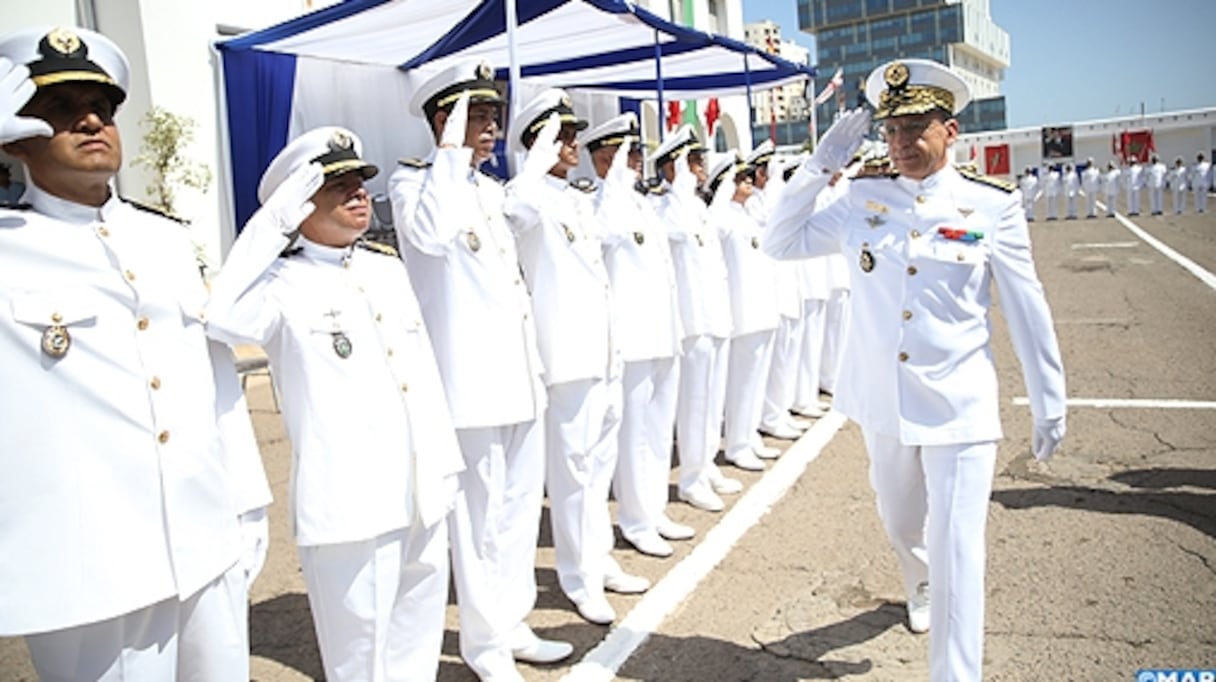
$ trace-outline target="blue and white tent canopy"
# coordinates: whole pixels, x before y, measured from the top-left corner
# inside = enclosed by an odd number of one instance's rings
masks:
[[[241,225],[257,206],[254,193],[261,170],[293,134],[320,124],[344,124],[360,133],[373,161],[387,170],[400,155],[424,153],[430,138],[423,122],[402,123],[410,93],[426,78],[456,60],[477,56],[488,60],[505,80],[512,59],[506,31],[506,0],[348,0],[276,26],[218,43],[222,55],[236,225]],[[813,78],[813,69],[777,58],[737,41],[673,24],[625,0],[519,0],[514,57],[521,71],[521,88],[557,87],[637,99],[686,99],[739,94]]]

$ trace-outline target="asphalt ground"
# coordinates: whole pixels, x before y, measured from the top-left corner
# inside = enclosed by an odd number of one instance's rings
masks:
[[[985,680],[1129,680],[1143,667],[1216,667],[1216,290],[1200,276],[1216,272],[1216,220],[1212,214],[1131,218],[1133,229],[1113,218],[1046,222],[1041,202],[1031,229],[1038,268],[1054,313],[1068,380],[1070,410],[1065,447],[1047,466],[1028,457],[1031,424],[1021,374],[997,307],[993,325],[1006,439],[1001,443],[989,517]],[[927,638],[907,631],[896,564],[877,519],[859,430],[832,414],[761,474],[724,468],[748,486],[720,515],[672,502],[670,516],[699,530],[668,559],[645,558],[618,539],[616,557],[627,570],[650,577],[657,585],[645,596],[608,595],[621,620],[614,629],[585,623],[557,587],[547,517],[542,519],[537,576],[540,598],[529,621],[540,634],[574,642],[575,656],[560,666],[519,666],[527,680],[589,679],[789,682],[820,679],[927,680]],[[290,454],[266,376],[252,376],[248,385],[252,413],[277,503],[271,509],[272,545],[265,570],[253,588],[251,613],[252,677],[269,682],[322,679],[303,582],[285,517]],[[450,605],[439,678],[445,682],[476,680],[458,659],[455,608]],[[21,639],[0,639],[0,680],[34,680]],[[1189,259],[1199,276],[1146,243],[1140,234]]]

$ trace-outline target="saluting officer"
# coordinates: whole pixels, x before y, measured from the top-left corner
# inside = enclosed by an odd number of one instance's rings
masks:
[[[996,372],[990,348],[991,284],[996,281],[1016,352],[1022,364],[1034,419],[1033,452],[1040,459],[1051,457],[1066,429],[1064,379],[1051,316],[1032,258],[1027,227],[1016,189],[998,180],[959,172],[949,162],[958,133],[957,114],[970,100],[966,83],[949,68],[928,60],[902,60],[882,65],[869,76],[866,92],[884,126],[894,172],[860,173],[820,207],[814,203],[836,169],[845,163],[870,126],[868,111],[858,109],[843,116],[824,136],[816,150],[791,181],[773,215],[764,248],[777,257],[798,257],[842,250],[852,263],[853,303],[847,357],[834,407],[860,424],[866,442],[879,513],[900,563],[908,596],[909,626],[915,633],[930,630],[930,680],[981,680],[984,603],[985,523],[1000,430]]]
[[[698,186],[705,181],[704,148],[689,125],[682,125],[657,147],[651,159],[663,179],[660,192],[652,195],[657,210],[667,226],[675,268],[684,334],[682,348],[676,430],[680,467],[677,496],[698,509],[719,512],[726,507],[719,495],[741,492],[741,482],[724,476],[714,462],[720,440],[732,320],[728,280],[718,231],[709,223],[706,204],[698,194]]]
[[[575,114],[569,94],[559,89],[546,89],[536,96],[518,113],[507,135],[511,148],[528,150],[521,169],[506,186],[505,211],[516,237],[521,267],[534,303],[540,351],[550,398],[546,422],[547,475],[546,479],[559,585],[585,619],[596,624],[610,624],[617,616],[604,595],[608,575],[622,575],[611,555],[613,533],[607,498],[617,461],[622,398],[620,350],[617,346],[616,304],[603,258],[602,231],[593,204],[594,181],[566,177],[579,161],[577,134],[589,125]]]
[[[360,240],[370,221],[370,198],[362,183],[379,171],[361,158],[361,142],[350,130],[323,126],[295,138],[270,162],[258,189],[262,207],[247,223],[214,283],[208,307],[209,333],[230,343],[255,343],[266,349],[280,394],[284,420],[293,451],[292,521],[327,680],[432,679],[436,676],[444,626],[449,567],[446,519],[456,496],[456,476],[463,465],[431,345],[404,266],[391,248]]]
[[[1086,196],[1087,211],[1086,216],[1087,219],[1096,218],[1096,204],[1101,187],[1101,171],[1097,166],[1093,158],[1091,156],[1087,161],[1086,167],[1082,173],[1081,178],[1081,182],[1082,190]]]
[[[758,431],[773,343],[778,322],[776,269],[770,257],[760,251],[760,227],[746,210],[744,204],[751,195],[752,185],[749,168],[734,149],[716,159],[708,173],[707,188],[711,196],[710,219],[722,234],[722,245],[727,266],[732,318],[732,332],[727,371],[727,384],[724,412],[725,460],[742,470],[761,471],[766,468],[758,455],[770,456],[768,451],[757,451],[757,445],[763,446]]]
[[[432,341],[466,467],[460,478],[461,490],[450,521],[454,574],[460,614],[461,656],[482,679],[520,679],[512,659],[551,663],[572,653],[569,643],[541,640],[523,621],[536,602],[535,559],[545,471],[543,415],[547,403],[530,298],[520,273],[514,239],[503,212],[504,193],[501,184],[479,168],[492,156],[503,104],[488,63],[477,59],[459,61],[426,81],[414,95],[409,108],[429,122],[439,146],[424,160],[404,160],[388,181],[398,239]]]
[[[0,352],[6,360],[0,396],[0,586],[0,636],[24,635],[40,680],[248,680],[247,589],[263,562],[267,541],[265,508],[271,497],[228,348],[206,341],[203,311],[207,295],[187,230],[177,222],[119,198],[109,183],[121,166],[121,142],[113,115],[128,95],[129,68],[125,56],[111,40],[86,29],[40,27],[0,37],[0,140],[6,153],[24,163],[30,183],[20,207],[0,211]]]
[[[602,232],[604,257],[616,305],[616,338],[622,361],[623,406],[619,438],[619,456],[612,487],[617,503],[617,519],[623,535],[632,544],[654,555],[669,556],[674,550],[667,541],[693,538],[693,528],[673,522],[666,514],[678,384],[678,358],[682,334],[675,277],[666,231],[644,194],[650,189],[639,181],[642,165],[639,125],[635,114],[627,111],[585,132],[581,137],[599,181],[595,201]],[[645,579],[611,571],[605,576],[605,588],[619,592],[639,592],[649,587]]]

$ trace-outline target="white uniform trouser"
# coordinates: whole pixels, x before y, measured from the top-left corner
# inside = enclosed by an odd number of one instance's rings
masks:
[[[535,560],[542,503],[545,466],[543,425],[530,421],[505,426],[456,430],[466,467],[460,475],[461,490],[449,522],[454,576],[458,601],[461,658],[481,677],[515,667],[508,637],[533,608],[536,599]]]
[[[1086,197],[1087,213],[1087,217],[1092,217],[1096,216],[1096,203],[1098,198],[1096,190],[1087,193]]]
[[[176,681],[181,682],[220,682],[249,679],[248,602],[246,575],[238,562],[206,586],[184,600],[172,598],[108,620],[32,635],[25,638],[38,678],[44,682],[74,682],[81,680],[112,682]]]
[[[1140,213],[1140,191],[1128,188],[1127,193],[1128,213]]]
[[[656,530],[663,518],[667,502],[678,391],[679,365],[675,357],[624,363],[622,378],[624,401],[619,438],[619,458],[613,482],[613,490],[617,503],[618,524],[627,539]]]
[[[793,406],[797,379],[796,375],[803,338],[803,321],[801,317],[793,319],[782,316],[777,328],[761,414],[760,427],[767,431],[771,431],[785,424],[789,414],[788,410]]]
[[[1150,202],[1151,212],[1155,214],[1159,214],[1163,212],[1163,203],[1164,187],[1150,187]]]
[[[1046,207],[1047,209],[1046,216],[1048,220],[1058,219],[1058,195],[1046,195]]]
[[[1077,218],[1077,201],[1075,195],[1066,195],[1066,218]]]
[[[710,490],[710,476],[716,468],[714,461],[720,441],[730,339],[699,335],[685,338],[682,343],[683,353],[680,363],[676,426],[676,433],[680,471],[678,481],[679,490],[685,493],[694,489]]]
[[[1035,217],[1034,197],[1030,195],[1024,194],[1022,200],[1024,211],[1028,221],[1033,221]]]
[[[1199,212],[1203,212],[1206,210],[1207,200],[1207,187],[1200,187],[1196,186],[1193,190],[1195,199],[1196,211]]]
[[[446,518],[427,528],[420,523],[361,541],[298,547],[326,679],[333,682],[351,681],[382,682],[401,680],[434,680],[437,675],[445,622],[449,567]]]
[[[928,581],[930,592],[930,679],[936,682],[981,680],[984,620],[985,529],[997,448],[996,442],[935,446],[906,446],[891,437],[862,430],[870,458],[870,482],[876,493],[878,512],[901,566],[906,593],[913,595],[918,584]]]
[[[549,407],[546,415],[547,487],[558,578],[563,591],[577,605],[590,597],[603,597],[604,578],[614,541],[608,502],[609,490],[618,455],[618,437],[622,404],[622,386],[619,378],[590,380],[561,383],[549,387]]]
[[[1116,208],[1117,194],[1106,194],[1107,216],[1112,218],[1116,213]]]
[[[1185,206],[1185,188],[1180,185],[1173,189],[1173,206],[1176,214],[1182,214]]]
[[[764,399],[765,386],[772,354],[776,329],[772,329],[736,336],[731,339],[727,371],[727,382],[724,404],[725,451],[728,459],[735,455],[751,449],[756,440]]]
[[[803,304],[803,338],[799,354],[794,402],[795,409],[807,409],[814,408],[819,399],[820,388],[819,384],[827,317],[827,299],[804,299]]]
[[[828,300],[825,315],[825,333],[821,358],[819,388],[834,394],[848,326],[849,302],[850,291],[846,289],[834,288]]]

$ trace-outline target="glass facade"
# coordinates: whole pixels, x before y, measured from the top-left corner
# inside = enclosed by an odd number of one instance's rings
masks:
[[[816,38],[818,68],[823,73],[829,73],[840,67],[843,71],[848,107],[864,100],[861,84],[873,69],[890,60],[901,58],[923,58],[949,63],[948,46],[964,40],[964,13],[961,4],[946,5],[940,0],[797,0],[800,29],[814,34]],[[1006,128],[1005,103],[1004,96],[974,102],[959,115],[964,131],[973,132]],[[830,102],[819,107],[816,113],[820,135],[829,124],[836,110],[836,103]]]

